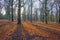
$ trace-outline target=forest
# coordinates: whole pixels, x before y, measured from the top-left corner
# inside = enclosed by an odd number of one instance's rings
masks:
[[[0,40],[60,40],[60,0],[0,0]]]

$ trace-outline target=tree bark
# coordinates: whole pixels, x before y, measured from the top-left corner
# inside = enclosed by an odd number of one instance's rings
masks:
[[[59,25],[60,23],[60,4],[59,6]]]
[[[31,24],[32,22],[32,0],[31,1]]]
[[[18,23],[16,24],[21,24],[21,2],[22,1],[18,0]]]
[[[12,20],[13,22],[13,0],[11,0],[11,10]]]
[[[45,0],[45,23],[47,24],[48,23],[47,16],[47,1],[49,0]]]

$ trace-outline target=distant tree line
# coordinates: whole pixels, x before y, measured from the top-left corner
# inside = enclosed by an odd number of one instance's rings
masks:
[[[55,1],[57,0],[41,0],[43,1],[39,0],[38,0],[39,2],[39,8],[36,8],[34,5],[36,1],[37,0],[15,0],[17,1],[11,0],[5,0],[5,1],[7,4],[5,8],[6,12],[5,16],[4,14],[3,16],[0,11],[0,19],[7,19],[12,21],[13,22],[16,18],[17,16],[17,19],[18,23],[16,24],[21,24],[21,20],[26,21],[30,21],[32,24],[33,21],[38,22],[36,21],[46,22],[44,23],[48,24],[48,22],[55,22],[60,23],[60,1],[59,0]],[[22,6],[24,10],[23,9],[23,13],[21,13],[21,10]],[[55,12],[54,10],[55,8]],[[17,11],[17,15],[16,13]],[[34,8],[34,9],[33,10],[33,8]],[[14,20],[14,18],[15,18],[15,19]]]

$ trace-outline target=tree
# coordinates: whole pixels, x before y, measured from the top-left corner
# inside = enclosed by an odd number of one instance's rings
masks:
[[[35,8],[35,21],[38,21],[38,14],[37,10],[39,9]]]
[[[53,20],[52,16],[53,18],[53,13],[52,8],[53,10],[53,5],[51,5],[51,23]]]
[[[56,22],[58,22],[58,5],[56,3]]]
[[[60,0],[55,0],[56,3],[58,3],[59,9],[59,15],[58,13],[59,17],[59,20],[58,21],[60,25]]]
[[[24,7],[23,18],[24,21],[26,21],[26,16],[25,5]]]
[[[11,20],[10,19],[10,0],[8,0],[8,4],[6,8],[6,15],[7,19]]]
[[[48,13],[47,8],[47,1],[49,0],[44,0],[45,4],[45,21],[46,25],[48,22],[47,18],[48,14],[46,13]]]
[[[40,10],[40,19],[43,23],[44,21],[44,4],[42,4],[42,8]]]
[[[30,20],[32,24],[32,0],[31,1],[31,13],[30,17],[31,15],[31,20]]]
[[[21,24],[21,0],[18,0],[18,23],[16,24]]]
[[[11,4],[11,10],[12,20],[13,22],[13,0],[10,0]]]
[[[59,5],[59,25],[60,23],[60,3]]]
[[[49,6],[50,4],[50,10],[49,10],[51,13],[50,17],[50,21],[53,22],[53,17],[54,13],[53,15],[53,9],[55,2],[54,0],[54,2],[50,2]]]
[[[28,12],[27,17],[28,21],[31,21],[29,20],[30,18],[30,6],[28,4],[28,7],[27,14]]]
[[[40,3],[39,7],[41,7],[40,10],[40,21],[44,22],[44,2],[43,2],[40,0],[38,1],[40,2],[39,5]],[[42,3],[42,8],[41,6]]]
[[[0,11],[0,19],[3,19],[3,16]]]

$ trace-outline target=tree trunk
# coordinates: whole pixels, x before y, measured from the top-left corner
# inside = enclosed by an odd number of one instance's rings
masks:
[[[13,22],[13,0],[11,0],[11,10],[12,20]]]
[[[26,21],[26,16],[25,7],[24,7],[23,18],[24,21]]]
[[[59,6],[59,25],[60,23],[60,4]]]
[[[52,9],[52,5],[51,8],[51,23],[53,19],[52,16],[53,18]]]
[[[18,0],[18,23],[16,24],[21,24],[21,4],[20,0]]]
[[[32,22],[32,0],[31,1],[31,24]]]
[[[37,9],[35,9],[35,14],[36,12],[35,16],[36,14],[36,21],[38,21],[38,18]]]
[[[56,4],[56,22],[58,22],[58,9]]]
[[[6,17],[9,21],[10,19],[10,0],[8,2],[8,4],[6,10]]]
[[[47,0],[45,0],[45,23],[47,24],[48,23],[47,16]]]

